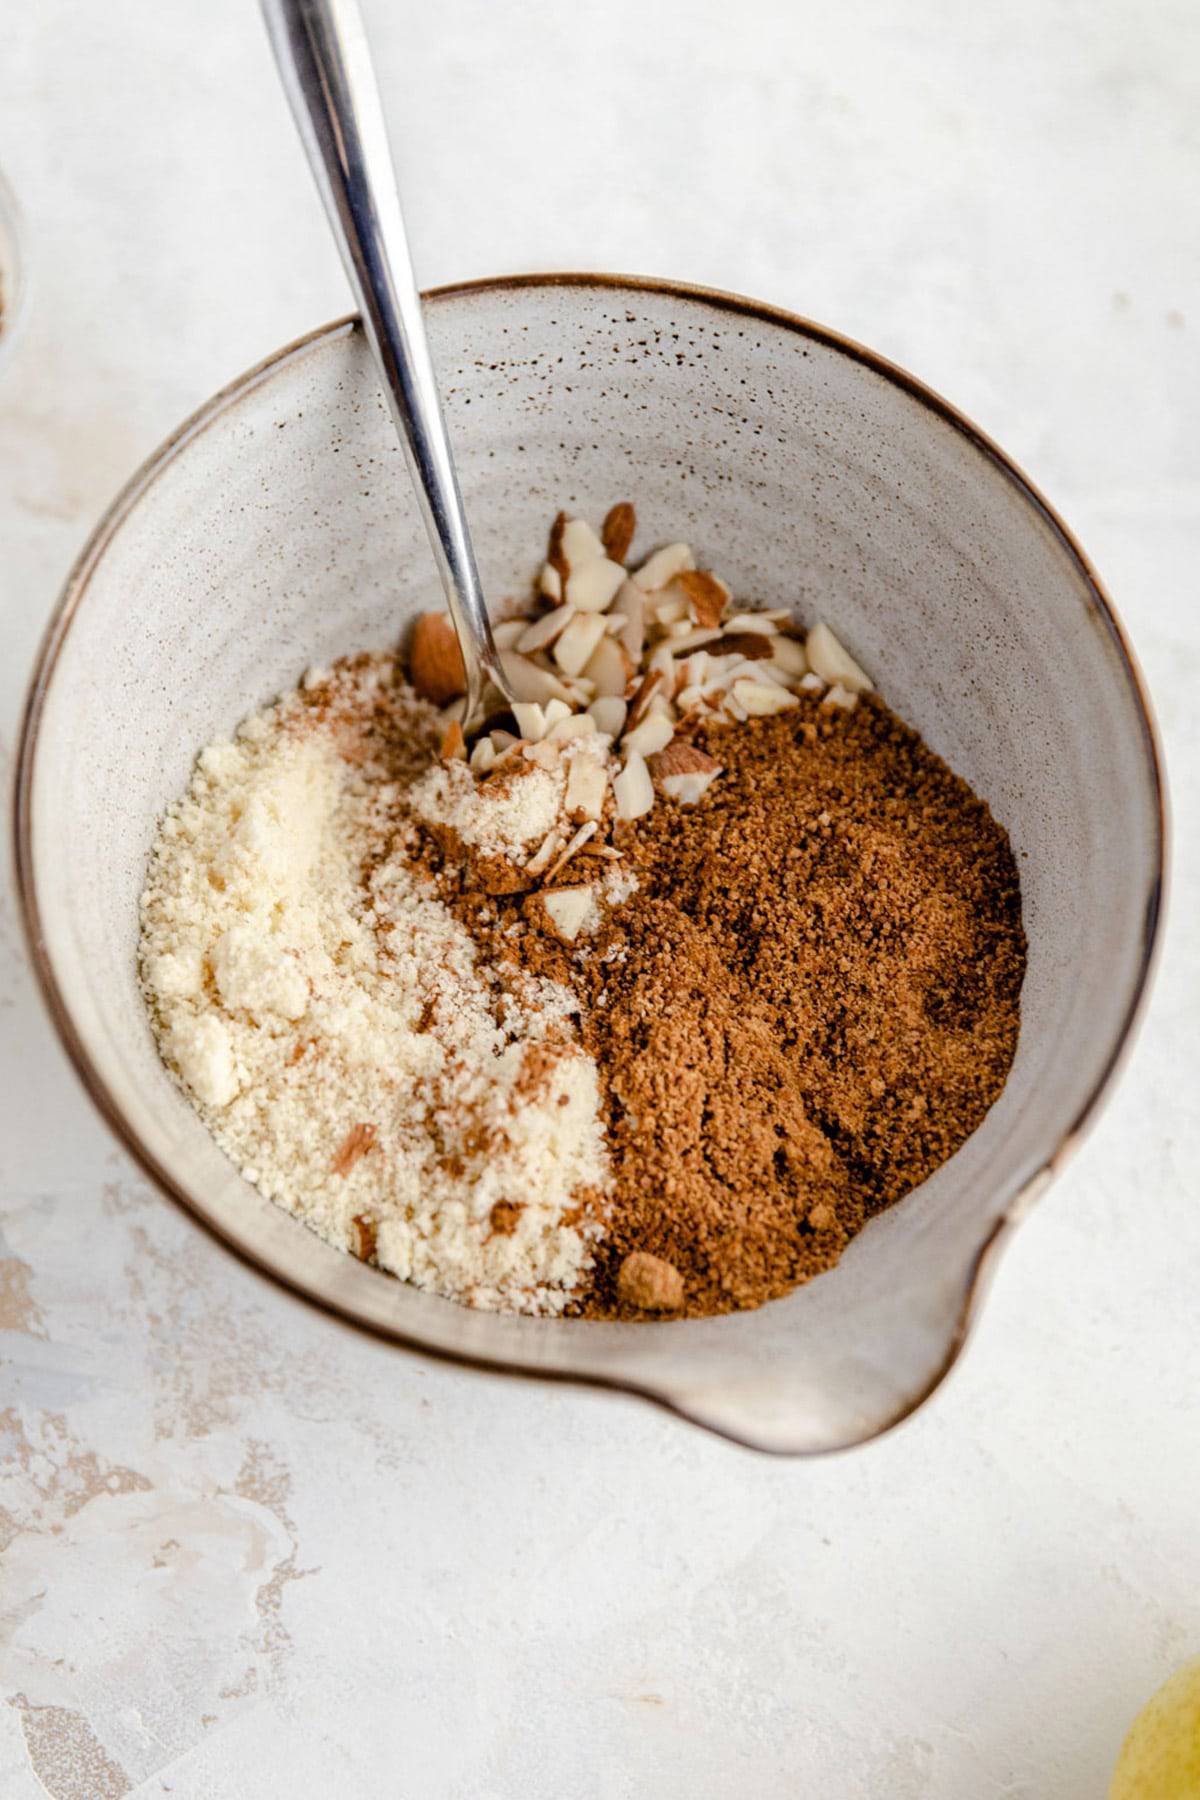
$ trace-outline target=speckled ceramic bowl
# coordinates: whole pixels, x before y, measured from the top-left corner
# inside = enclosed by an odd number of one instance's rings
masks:
[[[485,1367],[629,1389],[747,1444],[798,1454],[858,1444],[905,1416],[935,1388],[957,1356],[998,1246],[1070,1151],[1107,1088],[1145,991],[1159,914],[1165,836],[1153,727],[1132,655],[1096,578],[1064,527],[1008,460],[962,417],[908,376],[825,330],[751,301],[653,282],[576,276],[488,282],[432,295],[430,329],[486,587],[495,596],[526,582],[548,518],[560,505],[596,518],[618,497],[636,499],[643,543],[683,535],[746,596],[828,617],[895,707],[985,797],[1010,834],[1020,862],[1029,953],[1019,1048],[1006,1090],[980,1129],[923,1187],[860,1234],[837,1269],[759,1312],[707,1321],[622,1325],[483,1316],[419,1292],[334,1251],[247,1186],[161,1070],[135,983],[136,906],[159,810],[184,788],[195,751],[319,661],[393,642],[409,614],[438,600],[429,553],[363,338],[351,321],[333,325],[281,352],[204,406],[137,474],[101,523],[66,585],[35,674],[21,748],[18,803],[19,881],[37,968],[58,1027],[90,1091],[122,1141],[160,1185],[231,1248],[297,1293],[397,1343]]]

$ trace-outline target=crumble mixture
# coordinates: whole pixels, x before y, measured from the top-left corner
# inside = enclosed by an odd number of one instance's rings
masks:
[[[596,1316],[701,1315],[760,1305],[831,1265],[865,1220],[921,1182],[973,1132],[1001,1089],[1015,1050],[1024,952],[1017,874],[1006,836],[985,807],[875,696],[868,676],[822,622],[803,632],[786,611],[743,610],[682,543],[664,546],[629,573],[635,513],[622,503],[597,535],[583,520],[556,519],[534,596],[495,630],[516,705],[500,699],[470,746],[462,730],[462,657],[444,614],[418,619],[405,657],[361,656],[320,671],[200,756],[189,791],[162,819],[142,900],[141,976],[162,1057],[221,1145],[253,1184],[337,1246],[435,1293],[480,1308]]]

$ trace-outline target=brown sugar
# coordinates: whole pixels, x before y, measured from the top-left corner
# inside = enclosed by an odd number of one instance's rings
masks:
[[[974,1131],[1001,1090],[1016,1047],[1025,952],[1017,872],[1007,837],[972,791],[874,696],[843,712],[805,696],[799,709],[736,727],[699,727],[693,738],[724,770],[696,807],[660,802],[646,818],[618,827],[616,841],[640,885],[580,956],[526,922],[516,901],[498,900],[484,915],[443,867],[443,890],[489,951],[570,985],[580,997],[580,1033],[606,1084],[606,1132],[613,1173],[592,1271],[578,1310],[592,1316],[632,1316],[650,1309],[643,1290],[622,1271],[636,1255],[678,1274],[683,1312],[692,1317],[757,1306],[831,1266],[864,1222],[918,1185]]]

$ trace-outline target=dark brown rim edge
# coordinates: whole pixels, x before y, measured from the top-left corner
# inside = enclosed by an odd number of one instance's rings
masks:
[[[1077,1149],[1129,1052],[1146,1000],[1160,945],[1166,880],[1168,828],[1166,790],[1157,727],[1140,666],[1105,588],[1080,544],[1041,493],[1012,459],[964,414],[910,373],[852,339],[783,309],[717,289],[651,277],[570,272],[480,278],[430,289],[423,298],[430,303],[505,289],[562,287],[662,294],[775,325],[847,355],[906,391],[968,440],[1015,486],[1079,566],[1125,670],[1137,704],[1156,812],[1156,874],[1147,898],[1140,960],[1132,996],[1104,1068],[1083,1106],[1048,1158],[1008,1200],[973,1259],[947,1355],[926,1385],[890,1418],[845,1443],[795,1449],[757,1442],[663,1392],[625,1380],[550,1370],[532,1370],[500,1360],[458,1355],[395,1330],[364,1323],[321,1295],[310,1293],[232,1239],[197,1208],[130,1130],[79,1038],[47,955],[33,871],[31,797],[40,721],[57,658],[94,568],[123,519],[161,471],[217,418],[276,370],[320,343],[354,330],[356,314],[318,327],[264,358],[220,389],[153,451],[106,508],[67,576],[41,640],[22,713],[14,775],[13,827],[17,894],[35,975],[58,1034],[87,1093],[123,1148],[154,1183],[215,1241],[291,1296],[365,1335],[457,1367],[635,1395],[748,1450],[793,1458],[835,1454],[873,1441],[908,1420],[940,1386],[962,1354],[1003,1248],[1030,1206]]]

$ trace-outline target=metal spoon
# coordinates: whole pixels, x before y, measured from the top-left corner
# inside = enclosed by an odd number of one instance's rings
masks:
[[[486,676],[509,702],[513,699],[491,632],[426,337],[419,293],[415,283],[380,99],[364,26],[355,0],[262,0],[262,10],[284,87],[355,296],[407,458],[463,656],[467,679],[466,722],[476,719]]]

